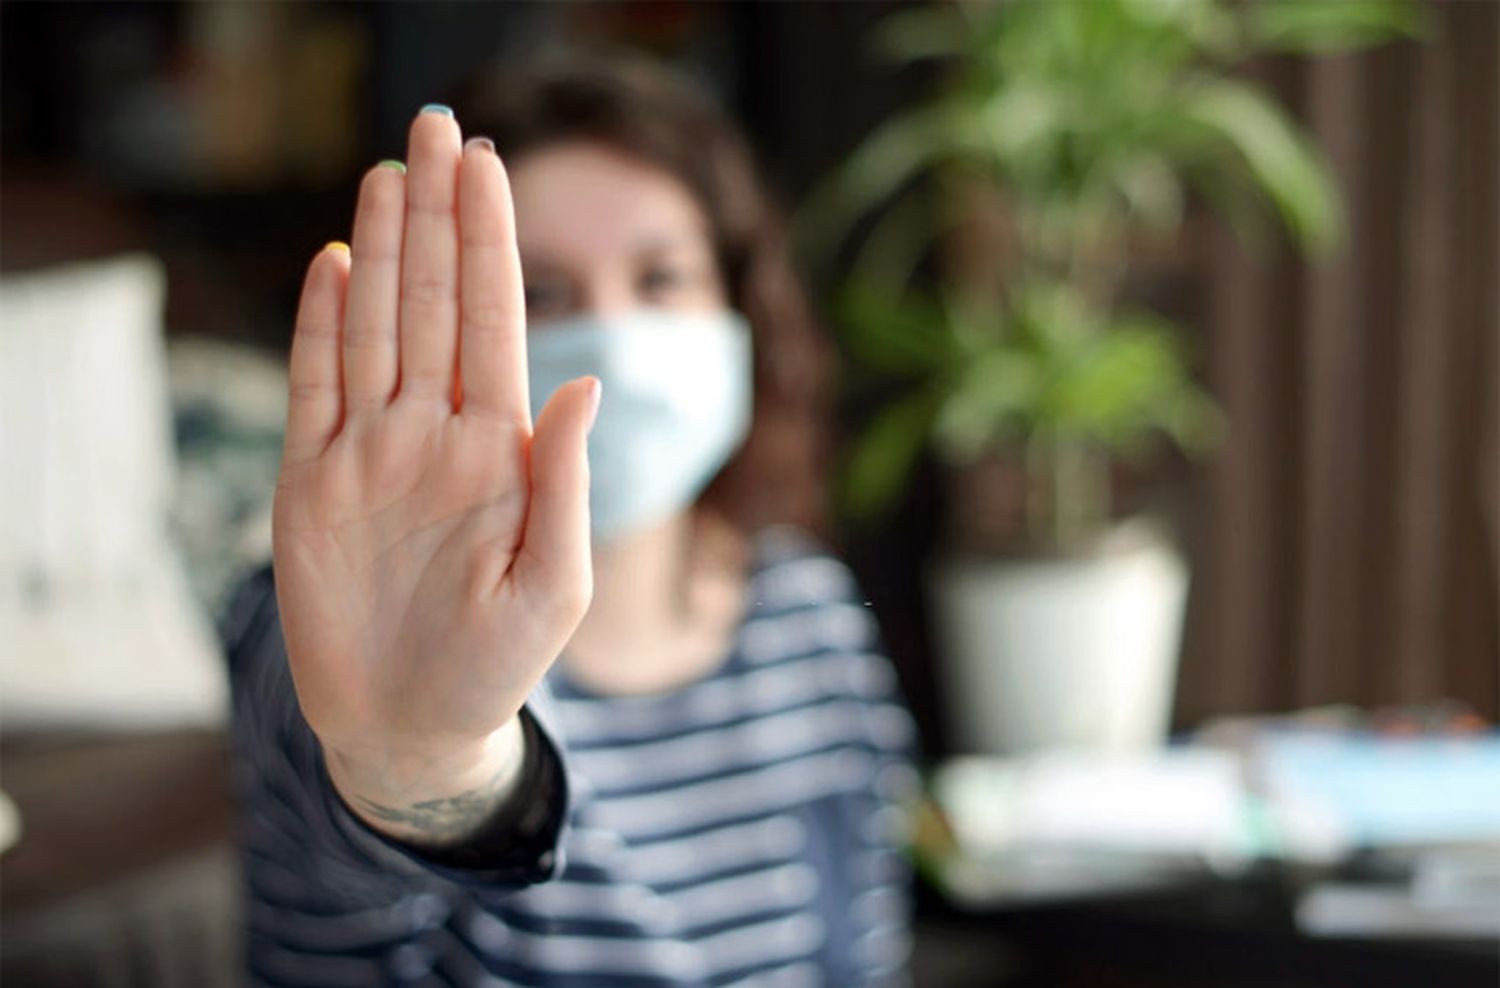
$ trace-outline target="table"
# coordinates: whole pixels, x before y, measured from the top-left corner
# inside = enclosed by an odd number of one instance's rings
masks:
[[[1142,986],[1154,988],[1355,988],[1361,986],[1400,988],[1496,988],[1500,983],[1500,941],[1329,939],[1307,936],[1296,927],[1294,905],[1313,876],[1269,865],[1235,880],[1202,877],[1147,891],[1041,902],[1013,902],[980,907],[957,905],[925,882],[918,884],[916,970],[918,988],[994,988]]]

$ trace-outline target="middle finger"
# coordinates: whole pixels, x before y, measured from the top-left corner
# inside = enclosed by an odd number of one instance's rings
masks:
[[[405,231],[402,260],[400,320],[401,395],[428,399],[451,400],[455,363],[458,316],[458,232],[455,207],[462,138],[457,124],[448,108],[431,104],[418,114],[410,129],[409,141]]]

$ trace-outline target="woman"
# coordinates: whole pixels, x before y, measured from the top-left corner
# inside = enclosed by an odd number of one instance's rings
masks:
[[[464,139],[452,110],[430,105],[411,124],[407,163],[385,162],[364,176],[349,249],[331,244],[310,264],[292,343],[288,429],[274,512],[274,567],[246,582],[228,613],[253,979],[264,984],[855,985],[900,981],[907,948],[905,870],[896,847],[912,732],[867,612],[846,570],[785,521],[808,496],[817,448],[802,428],[816,409],[818,351],[743,144],[720,114],[684,85],[637,63],[560,64],[484,87],[462,119],[498,140]]]

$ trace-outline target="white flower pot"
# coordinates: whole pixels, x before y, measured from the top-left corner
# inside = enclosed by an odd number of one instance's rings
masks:
[[[939,560],[931,574],[941,679],[950,718],[948,737],[960,752],[1004,754],[1063,749],[1127,751],[1158,747],[1168,735],[1188,578],[1184,559],[1165,539],[1124,528],[1112,546],[1093,557],[1021,560],[956,555]]]

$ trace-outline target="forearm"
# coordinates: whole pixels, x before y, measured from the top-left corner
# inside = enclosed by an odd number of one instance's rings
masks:
[[[325,749],[328,775],[346,805],[371,828],[395,840],[423,848],[449,848],[460,846],[493,829],[496,814],[517,795],[526,744],[519,717],[515,717],[473,749],[454,752],[432,753],[347,752]]]

